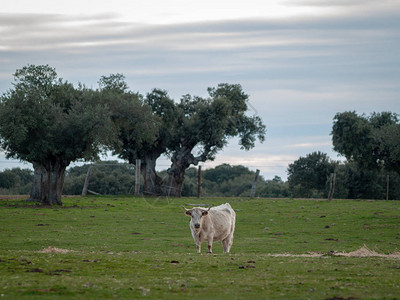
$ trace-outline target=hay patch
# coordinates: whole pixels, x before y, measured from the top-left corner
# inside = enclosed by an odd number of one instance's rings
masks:
[[[304,257],[311,258],[315,257],[332,256],[355,257],[360,257],[358,258],[367,257],[374,257],[391,258],[400,259],[400,251],[395,251],[391,253],[387,254],[383,254],[376,251],[370,249],[365,245],[359,249],[351,252],[339,252],[333,251],[328,253],[314,252],[309,252],[305,254],[296,254],[284,253],[272,254],[268,254],[268,256],[275,257]]]
[[[41,253],[66,253],[73,252],[73,250],[64,249],[53,247],[50,247],[46,248],[37,252]]]
[[[335,252],[332,254],[336,256],[355,257],[376,257],[395,258],[400,258],[400,252],[398,251],[388,254],[382,254],[370,249],[365,245],[358,250],[347,253],[345,252]]]

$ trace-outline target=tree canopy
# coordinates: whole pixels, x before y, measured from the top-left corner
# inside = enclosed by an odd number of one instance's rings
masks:
[[[400,174],[400,125],[398,115],[390,112],[373,113],[369,116],[363,115],[358,115],[353,111],[351,112],[346,112],[335,114],[332,132],[332,139],[334,150],[346,157],[348,161],[353,161],[371,170],[380,168],[382,167],[389,171],[394,171]]]
[[[294,197],[305,197],[309,198],[316,197],[325,197],[326,192],[325,191],[326,183],[330,174],[334,172],[337,163],[334,162],[324,153],[317,151],[300,158],[289,165],[287,172],[288,172],[288,180],[290,189]]]
[[[7,157],[17,158],[32,163],[35,169],[35,177],[31,195],[32,200],[40,201],[45,204],[61,204],[61,195],[66,167],[73,161],[79,159],[90,160],[97,159],[100,153],[104,147],[113,145],[115,141],[115,127],[110,117],[109,108],[102,103],[100,92],[85,88],[81,84],[77,89],[71,84],[58,78],[55,69],[47,65],[43,66],[28,65],[14,73],[15,80],[14,88],[1,96],[0,105],[0,145],[6,152]]]
[[[107,76],[102,76],[99,81],[100,90],[104,104],[108,107],[111,113],[111,118],[117,130],[118,138],[113,148],[113,154],[117,155],[121,158],[126,160],[130,163],[134,164],[136,159],[141,157],[139,153],[147,150],[145,145],[153,145],[157,140],[160,121],[153,113],[152,107],[145,102],[141,94],[130,91],[125,79],[124,75],[118,73]]]
[[[71,84],[61,79],[57,80],[55,70],[48,66],[38,66],[30,65],[14,73],[15,79],[14,89],[1,96],[0,121],[1,147],[7,152],[7,156],[44,165],[52,161],[57,161],[63,165],[67,165],[72,161],[80,158],[88,160],[98,158],[99,153],[104,145],[110,145],[114,136],[114,127],[109,116],[108,109],[99,103],[99,94],[82,86],[77,89]]]

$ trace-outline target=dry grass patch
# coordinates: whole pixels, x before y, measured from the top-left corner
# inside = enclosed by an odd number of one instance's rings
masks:
[[[336,256],[353,257],[374,257],[391,258],[400,259],[400,251],[395,251],[391,253],[387,254],[378,253],[378,252],[370,249],[365,245],[364,244],[361,248],[355,251],[347,252],[336,252],[336,251],[328,253],[329,254],[318,252],[309,252],[305,254],[296,254],[284,253],[272,254],[268,254],[268,256],[275,257],[310,257],[308,258],[316,257],[320,257],[328,255]]]
[[[72,250],[64,249],[53,247],[50,247],[46,248],[37,252],[41,253],[64,253],[75,252]]]
[[[336,256],[355,257],[376,257],[391,258],[395,258],[399,259],[400,257],[400,251],[394,251],[393,253],[385,254],[379,253],[375,251],[370,249],[365,245],[358,250],[347,253],[345,252],[336,252],[332,254]]]

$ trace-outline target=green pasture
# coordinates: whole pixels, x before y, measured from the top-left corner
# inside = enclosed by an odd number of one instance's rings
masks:
[[[400,299],[400,259],[387,257],[344,257],[332,255],[337,252],[352,252],[364,246],[383,254],[389,254],[400,250],[400,201],[317,200],[222,198],[188,198],[78,197],[63,199],[64,207],[43,207],[20,200],[0,200],[0,299],[132,299],[136,298],[165,299]],[[194,204],[218,205],[228,201],[237,212],[235,237],[230,255],[224,254],[220,242],[213,245],[214,254],[206,254],[206,243],[202,247],[203,253],[198,255],[189,228],[189,220],[181,206],[190,207]],[[323,254],[317,257],[287,256],[272,256],[276,254],[306,254],[311,252]]]

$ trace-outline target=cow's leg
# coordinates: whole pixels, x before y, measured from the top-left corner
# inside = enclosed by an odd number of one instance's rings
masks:
[[[233,233],[232,233],[229,240],[228,247],[228,252],[230,252],[231,246],[232,248],[233,240]]]
[[[208,237],[208,253],[212,253],[212,246],[213,240],[213,236],[214,235]]]
[[[196,244],[197,252],[200,253],[201,251],[201,243],[200,242]]]
[[[224,250],[225,252],[228,253],[230,252],[231,247],[233,243],[234,234],[235,226],[235,219],[234,219],[231,225],[231,229],[230,233],[226,239],[226,251],[225,251],[225,247]]]
[[[222,241],[223,247],[225,253],[229,253],[233,242],[233,233],[229,234],[227,238],[226,238]]]
[[[229,252],[228,247],[228,238],[224,238],[226,239],[222,240],[222,244],[224,253],[225,253]]]
[[[208,243],[208,253],[212,253],[212,246],[214,238],[214,233],[212,232],[210,233],[209,234],[206,239]]]

